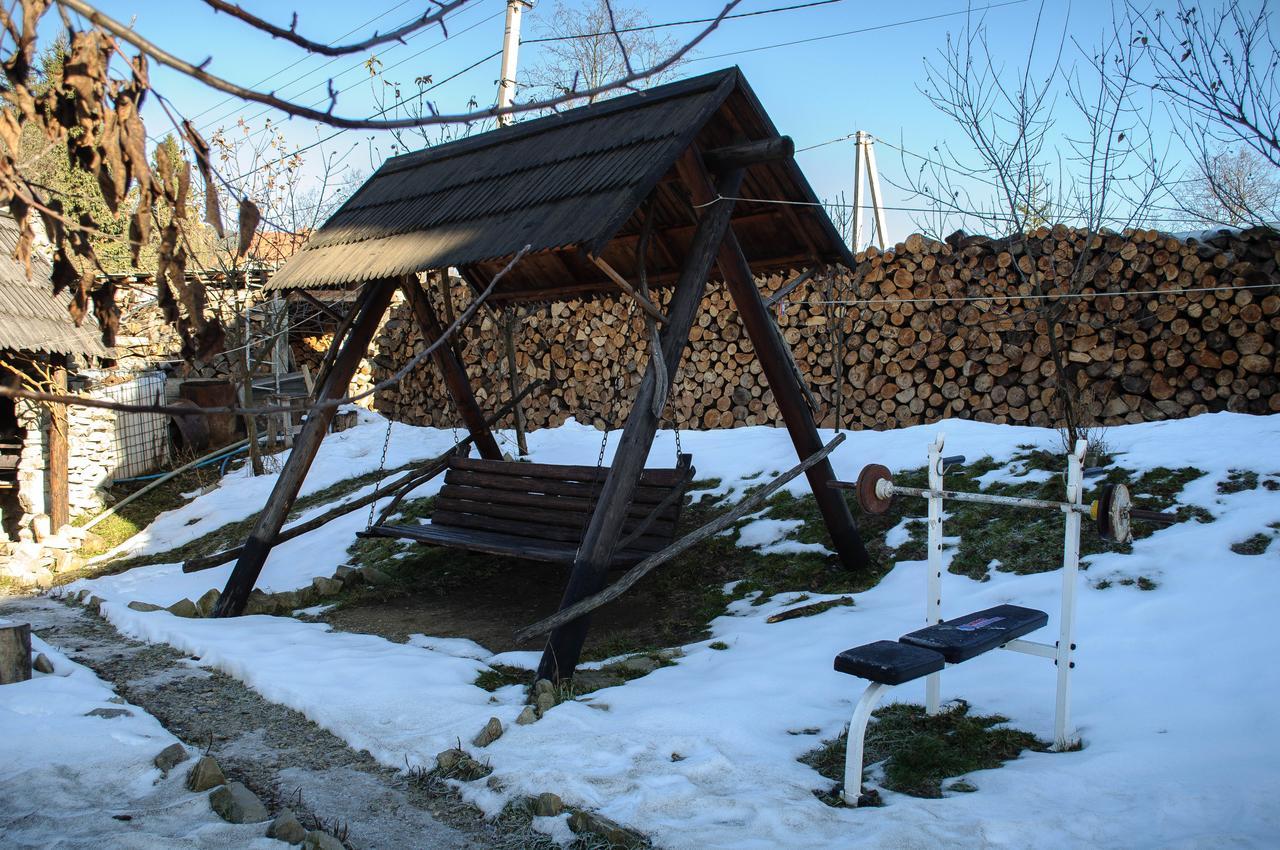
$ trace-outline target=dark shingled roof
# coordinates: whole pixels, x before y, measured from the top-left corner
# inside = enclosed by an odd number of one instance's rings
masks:
[[[602,256],[623,275],[635,272],[634,247],[641,220],[638,209],[649,198],[655,223],[655,246],[646,266],[651,283],[660,286],[673,281],[696,223],[686,190],[676,173],[675,162],[693,142],[703,149],[779,135],[739,71],[731,68],[529,121],[388,160],[273,278],[269,288],[330,287],[432,269],[458,267],[473,284],[482,285],[527,243],[534,249],[501,284],[496,299],[539,298],[613,289],[600,271],[580,254]],[[796,206],[740,202],[735,206],[734,229],[754,270],[761,272],[816,263],[852,263],[851,256],[821,207],[802,205],[818,201],[794,161],[788,160],[751,167],[741,190],[744,197],[801,202]]]
[[[19,239],[18,223],[7,213],[0,213],[0,350],[26,351],[111,357],[113,352],[102,344],[98,327],[91,317],[86,317],[83,325],[77,327],[68,312],[71,296],[65,291],[55,298],[52,294],[50,263],[36,252],[31,256],[32,273],[29,279],[24,267],[12,257]]]

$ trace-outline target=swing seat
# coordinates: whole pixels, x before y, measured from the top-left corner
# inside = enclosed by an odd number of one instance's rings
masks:
[[[500,461],[456,457],[450,459],[429,525],[375,525],[358,536],[400,538],[436,546],[553,563],[572,563],[608,472],[607,468]],[[674,538],[686,489],[694,474],[689,454],[681,454],[675,469],[644,469],[623,525],[622,540],[627,545],[615,554],[612,566],[629,566],[668,546]],[[627,542],[642,525],[644,530]]]

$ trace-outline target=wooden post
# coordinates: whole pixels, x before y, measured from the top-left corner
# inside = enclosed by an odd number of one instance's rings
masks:
[[[668,393],[671,385],[657,387],[657,363],[652,357],[661,356],[668,375],[675,375],[706,288],[708,274],[722,240],[728,232],[734,202],[725,200],[707,209],[700,219],[675,288],[663,335],[662,352],[654,351],[634,400],[613,461],[580,546],[560,607],[565,608],[601,590],[631,501],[659,423],[653,404],[657,392]],[[538,671],[538,677],[556,681],[573,675],[591,620],[587,614],[553,630],[549,638]],[[735,196],[741,186],[742,170],[734,170],[723,175],[716,188],[721,195]],[[698,155],[691,147],[684,157],[698,163]]]
[[[0,685],[15,683],[31,679],[32,675],[30,630],[29,624],[0,621]]]
[[[69,473],[68,418],[65,404],[50,403],[50,422],[48,436],[48,468],[49,494],[47,507],[51,528],[55,532],[69,522],[68,477]],[[55,393],[65,393],[67,388],[67,373],[64,355],[53,355],[51,376]]]
[[[723,239],[717,260],[722,275],[739,314],[800,459],[808,458],[823,447],[798,372],[793,372],[793,358],[771,317],[755,282],[749,265],[731,229]],[[827,485],[836,478],[828,459],[806,470],[807,478],[837,553],[846,569],[863,571],[870,568],[870,560],[847,504],[842,495]],[[691,190],[695,204],[704,203],[726,192],[718,187],[713,192],[707,173],[695,163],[680,163],[681,173]]]
[[[329,407],[310,411],[268,500],[245,544],[244,548],[213,612],[216,617],[239,616],[243,611],[246,603],[333,418],[336,408]],[[342,398],[347,394],[349,384],[389,304],[398,283],[397,279],[378,279],[365,284],[355,309],[359,311],[317,394],[318,401]]]
[[[502,459],[502,453],[486,423],[484,415],[476,400],[464,367],[451,344],[445,344],[436,349],[433,356],[443,375],[447,387],[457,409],[481,456],[486,459],[497,460]],[[426,344],[431,345],[443,335],[443,329],[415,275],[408,275],[399,283],[414,314]]]
[[[509,306],[505,312],[502,328],[508,370],[511,395],[513,399],[518,399],[521,393],[514,338],[514,329],[518,321],[516,309]],[[519,456],[528,456],[525,418],[521,404],[517,401],[513,409],[513,422]]]

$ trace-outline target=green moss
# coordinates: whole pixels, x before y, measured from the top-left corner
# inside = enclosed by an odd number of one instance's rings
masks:
[[[528,685],[532,677],[529,671],[500,664],[495,664],[479,672],[473,684],[487,691],[492,692],[510,685]]]
[[[1273,536],[1263,533],[1258,533],[1244,540],[1231,544],[1230,548],[1232,552],[1242,555],[1260,555],[1265,553],[1271,542]]]
[[[723,651],[729,649],[729,645],[722,641],[716,641],[709,644],[709,648],[713,650]]]
[[[1136,585],[1140,591],[1150,591],[1154,590],[1158,587],[1158,583],[1151,579],[1145,576],[1139,576],[1136,581]]]
[[[1219,494],[1231,494],[1256,489],[1258,485],[1258,475],[1255,471],[1234,469],[1228,471],[1228,478],[1224,481],[1218,483],[1217,490]]]
[[[875,721],[868,728],[864,747],[866,765],[884,761],[884,788],[918,797],[940,797],[945,779],[979,770],[995,768],[1020,755],[1023,750],[1047,751],[1050,745],[1030,733],[1006,727],[1009,719],[999,715],[971,716],[967,702],[960,701],[930,717],[920,705],[892,704],[875,711]],[[843,779],[847,732],[801,757],[800,761],[811,766],[827,779],[839,782]],[[826,799],[839,797],[834,794],[819,794]]]

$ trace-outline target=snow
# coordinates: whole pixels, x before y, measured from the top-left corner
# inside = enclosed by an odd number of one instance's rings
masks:
[[[265,824],[231,825],[218,819],[204,795],[185,790],[185,776],[191,760],[178,766],[165,778],[152,761],[161,750],[178,741],[153,717],[133,704],[111,702],[114,692],[91,672],[33,635],[32,652],[42,652],[53,662],[55,673],[0,687],[0,844],[8,848],[109,846],[148,849],[282,847],[281,843],[265,838]],[[94,709],[126,710],[129,716],[102,717],[86,715]]]
[[[1273,731],[1280,676],[1274,661],[1274,600],[1280,592],[1276,547],[1261,556],[1234,555],[1228,548],[1280,519],[1280,493],[1262,488],[1223,496],[1215,488],[1231,468],[1254,468],[1260,475],[1279,474],[1280,418],[1225,414],[1108,429],[1105,439],[1127,469],[1195,466],[1209,473],[1187,485],[1178,502],[1205,507],[1216,521],[1174,525],[1134,544],[1132,553],[1094,555],[1080,582],[1072,719],[1086,746],[1080,752],[1028,754],[1000,769],[970,775],[979,792],[928,800],[887,793],[884,808],[855,810],[828,808],[811,793],[831,784],[795,759],[844,727],[863,683],[832,671],[831,659],[840,649],[918,628],[923,615],[924,564],[900,561],[875,588],[821,615],[769,624],[765,620],[795,600],[787,593],[759,606],[740,600],[713,622],[711,638],[686,646],[674,665],[553,709],[536,725],[513,725],[523,699],[518,686],[487,693],[472,683],[490,662],[532,667],[536,653],[490,654],[477,643],[419,635],[405,645],[290,618],[254,616],[228,620],[190,620],[127,608],[131,598],[165,604],[222,584],[230,567],[184,577],[177,565],[145,568],[76,584],[105,599],[101,612],[129,636],[170,644],[294,709],[391,767],[431,764],[436,752],[471,739],[491,715],[503,721],[507,732],[483,752],[505,789],[498,793],[482,782],[461,784],[462,794],[494,815],[511,796],[554,791],[570,805],[590,807],[668,847],[844,847],[855,838],[866,846],[1125,847],[1270,846],[1280,826],[1280,738]],[[1057,431],[949,421],[895,431],[853,433],[832,457],[838,476],[852,481],[865,463],[917,469],[939,428],[947,433],[947,451],[1008,462],[1023,444],[1060,452]],[[1052,737],[1054,667],[1047,660],[998,651],[950,669],[943,676],[943,698],[964,697],[980,712],[1006,714],[1017,727]],[[718,492],[734,494],[795,461],[786,431],[767,427],[683,434],[702,478],[719,478]],[[943,608],[948,617],[1010,601],[1051,612],[1048,629],[1030,637],[1053,641],[1061,573],[1021,576],[995,572],[986,583],[945,574]],[[275,550],[259,586],[287,590],[333,570],[365,518],[358,513]],[[271,479],[242,479],[196,499],[152,527],[183,528],[184,517],[247,515],[256,510]],[[534,461],[594,464],[600,433],[571,423],[529,435]],[[382,428],[372,417],[342,443],[326,441],[326,482],[377,464]],[[744,527],[745,545],[779,545],[794,528],[765,514]],[[448,433],[414,428],[414,451],[431,456],[452,440]],[[1141,575],[1158,581],[1154,592],[1123,586],[1093,589],[1099,577]],[[665,463],[673,454],[671,434],[659,434],[650,463]],[[917,681],[894,690],[892,700],[922,702],[924,685]],[[802,477],[789,487],[797,495],[807,486]]]

